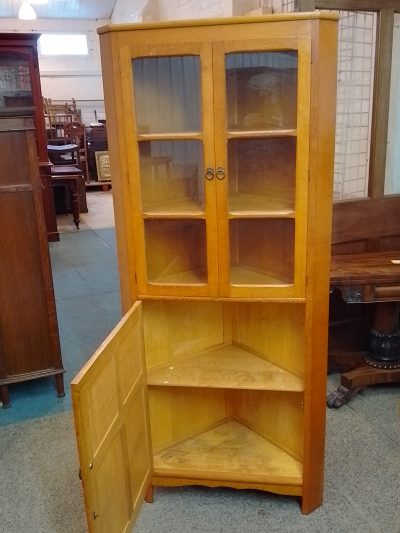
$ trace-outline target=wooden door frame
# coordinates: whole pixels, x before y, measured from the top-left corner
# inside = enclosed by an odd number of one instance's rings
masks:
[[[377,26],[374,81],[372,115],[371,143],[370,154],[369,180],[368,187],[369,197],[373,199],[384,197],[384,192],[389,112],[390,89],[392,57],[394,14],[400,11],[400,0],[388,0],[384,2],[377,0],[297,0],[297,11],[312,11],[316,9],[325,9],[355,11],[372,11],[377,13]]]

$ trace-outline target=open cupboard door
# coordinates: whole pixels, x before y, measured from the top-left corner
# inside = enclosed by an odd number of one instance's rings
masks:
[[[71,385],[76,431],[88,526],[90,533],[121,533],[130,531],[139,511],[146,489],[150,483],[153,469],[148,414],[146,374],[145,369],[141,302],[136,302],[75,378]]]

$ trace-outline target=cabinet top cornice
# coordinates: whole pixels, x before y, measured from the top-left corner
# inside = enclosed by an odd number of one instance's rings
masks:
[[[159,22],[143,23],[112,24],[98,28],[98,34],[102,34],[110,32],[133,31],[139,30],[187,27],[212,26],[219,25],[226,25],[250,23],[279,22],[298,20],[319,19],[338,20],[339,16],[336,12],[329,12],[316,10],[312,12],[307,12],[285,13],[257,16],[246,16],[234,17],[214,18],[200,19],[178,20],[172,20]]]

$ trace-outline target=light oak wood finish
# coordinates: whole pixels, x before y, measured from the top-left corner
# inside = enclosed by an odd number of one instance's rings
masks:
[[[297,485],[281,484],[282,485],[267,483],[251,483],[247,482],[214,480],[201,479],[201,484],[199,479],[194,478],[178,478],[164,477],[155,475],[153,478],[154,485],[161,486],[174,487],[200,485],[212,488],[219,487],[225,487],[234,488],[240,490],[260,490],[283,495],[300,496],[301,494],[301,486]]]
[[[145,385],[145,380],[141,305],[139,301],[104,342],[72,382],[71,386],[83,486],[86,504],[87,519],[90,532],[128,531],[133,522],[138,511],[151,477],[152,467],[152,459]]]
[[[155,475],[177,477],[196,476],[200,479],[207,478],[214,480],[252,482],[278,484],[302,484],[302,467],[301,463],[241,424],[234,420],[229,420],[210,430],[167,449],[155,455],[154,460]]]
[[[317,463],[322,465],[324,454],[325,422],[325,405],[327,362],[326,356],[315,359],[316,354],[327,354],[327,339],[328,307],[326,303],[328,298],[330,251],[332,197],[333,186],[329,180],[316,179],[310,182],[307,256],[308,272],[307,294],[309,299],[306,309],[307,338],[305,364],[304,423],[304,459],[302,511],[307,514],[320,505],[322,501],[323,485],[323,469],[314,468]],[[310,159],[310,174],[316,176],[323,176],[332,172],[334,156],[334,143],[332,137],[335,121],[336,79],[336,57],[337,27],[322,20],[313,35],[314,47],[311,81],[311,118],[310,129],[311,135],[310,150],[316,155]],[[327,100],[329,105],[325,107]]]
[[[145,301],[143,305],[144,311],[144,333],[147,368],[150,372],[155,368],[171,366],[202,353],[234,344],[275,366],[288,372],[301,379],[304,377],[305,321],[305,306],[279,303],[245,303],[197,301],[190,300],[182,301],[164,301]],[[271,388],[265,385],[264,389]]]
[[[148,373],[147,380],[148,385],[162,385],[188,387],[196,387],[269,390],[287,390],[303,391],[303,382],[298,378],[242,348],[233,344],[219,346],[193,357],[154,369]]]
[[[336,17],[331,14],[291,15],[107,27],[100,30],[104,75],[111,78],[105,84],[107,115],[112,114],[110,147],[114,186],[121,284],[125,311],[143,309],[143,346],[147,372],[141,367],[141,387],[149,409],[149,464],[154,460],[154,470],[142,469],[140,495],[152,500],[152,490],[145,484],[176,486],[191,484],[257,489],[302,497],[302,512],[309,513],[322,502],[326,355],[330,213],[329,204],[332,187],[335,83]],[[119,420],[114,393],[103,392],[105,399],[95,399],[93,405],[75,396],[81,447],[106,430],[104,456],[111,452],[117,473],[119,461],[131,462],[118,456],[119,440],[125,443],[123,433],[113,441],[105,419]],[[135,374],[130,357],[141,357],[141,335],[128,335],[130,319],[126,317],[110,339],[111,347],[102,371],[101,357],[92,362],[93,383],[89,378],[87,391],[115,390],[115,367],[111,360],[127,360],[126,375]],[[159,61],[175,81],[169,58],[182,58],[182,63],[200,69],[199,85],[193,89],[194,98],[201,101],[201,122],[196,123],[196,108],[186,115],[183,96],[179,100],[161,74],[159,85],[150,83],[144,66],[154,69]],[[257,121],[247,98],[260,79],[255,77],[250,86],[236,90],[234,80],[247,85],[250,71],[240,73],[227,54],[261,54],[262,74],[273,74],[276,100],[288,105],[286,110],[259,94],[255,100]],[[192,163],[181,148],[195,142],[203,146],[193,175],[186,167]],[[104,408],[101,429],[79,426],[79,416],[86,421],[98,417]],[[144,413],[138,426],[127,429],[128,422],[115,422],[128,433],[146,427],[147,417]],[[152,95],[161,112],[144,113]],[[136,513],[137,507],[123,503],[121,510],[111,499],[122,518],[127,508]],[[87,491],[87,509],[94,509],[95,494]],[[120,533],[125,517],[110,531]],[[128,484],[121,475],[121,498]],[[139,346],[128,349],[127,335]],[[175,123],[168,114],[171,110],[178,117]],[[143,108],[135,109],[135,103],[143,101]],[[145,96],[139,85],[145,83]]]

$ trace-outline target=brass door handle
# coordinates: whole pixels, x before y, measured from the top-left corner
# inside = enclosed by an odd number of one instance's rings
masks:
[[[216,176],[218,180],[223,180],[225,177],[225,171],[223,167],[217,167],[216,172]]]
[[[210,167],[208,167],[205,172],[205,179],[210,181],[214,179],[215,175],[214,169]]]

